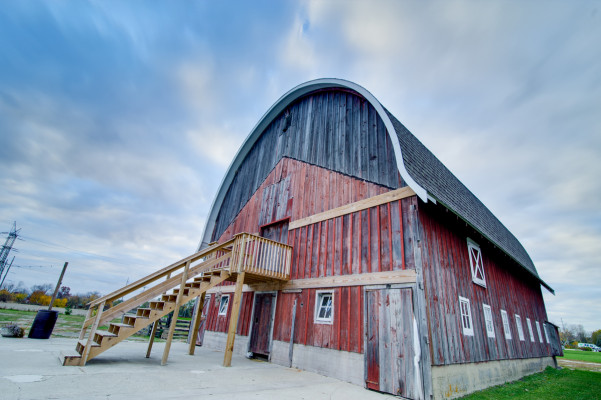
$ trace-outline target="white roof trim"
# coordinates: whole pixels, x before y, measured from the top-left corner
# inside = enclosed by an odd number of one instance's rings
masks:
[[[429,198],[427,191],[415,182],[406,169],[403,161],[402,152],[396,132],[388,115],[377,99],[366,89],[352,82],[340,79],[326,78],[306,82],[292,89],[282,96],[263,116],[252,130],[238,151],[221,183],[212,205],[198,249],[202,249],[209,244],[218,213],[228,189],[232,182],[236,172],[245,158],[268,125],[283,111],[291,104],[302,96],[319,89],[336,88],[350,89],[362,95],[374,108],[384,123],[392,143],[396,161],[401,177],[414,192],[426,203]]]

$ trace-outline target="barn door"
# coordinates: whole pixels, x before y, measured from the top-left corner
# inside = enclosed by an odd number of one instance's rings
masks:
[[[270,342],[272,319],[272,311],[275,295],[272,293],[257,293],[255,296],[255,301],[253,317],[253,323],[249,346],[249,351],[253,353],[253,355],[257,356],[269,357],[270,349]]]
[[[261,227],[260,236],[272,240],[282,243],[287,244],[288,232],[288,226],[289,218],[284,220],[275,222]]]
[[[198,331],[197,332],[196,346],[202,346],[203,343],[206,326],[206,318],[209,308],[209,304],[211,300],[211,294],[206,294],[205,299],[201,313],[201,318]]]
[[[419,358],[419,345],[415,340],[417,335],[413,309],[412,288],[402,288],[400,289],[383,289],[366,291],[366,349],[365,353],[366,361],[366,388],[389,393],[412,399],[422,399],[421,375],[418,362]]]

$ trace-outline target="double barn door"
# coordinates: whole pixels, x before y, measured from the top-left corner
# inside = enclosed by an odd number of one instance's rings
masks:
[[[365,351],[366,369],[366,387],[372,389],[397,395],[412,399],[423,399],[420,366],[420,354],[416,322],[414,315],[412,288],[366,290],[366,347]]]

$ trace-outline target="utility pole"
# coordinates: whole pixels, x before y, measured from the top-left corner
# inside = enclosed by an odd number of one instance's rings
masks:
[[[20,229],[16,230],[16,220],[13,224],[13,227],[11,231],[5,233],[8,233],[5,243],[0,251],[0,276],[2,276],[7,263],[7,259],[10,252],[14,243],[18,236]]]
[[[2,288],[4,280],[5,280],[6,276],[7,276],[11,266],[12,266],[13,262],[14,262],[15,256],[13,256],[13,259],[12,259],[10,264],[7,269],[5,274],[0,283],[0,289]]]

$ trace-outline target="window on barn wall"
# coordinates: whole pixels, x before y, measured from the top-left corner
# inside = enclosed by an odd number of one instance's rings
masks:
[[[535,321],[535,323],[540,343],[543,343],[543,337],[541,333],[540,325],[538,321]]]
[[[550,340],[549,339],[548,328],[547,324],[543,323],[543,327],[545,334],[545,336],[547,343],[551,344]]]
[[[519,339],[522,341],[526,341],[525,340],[521,318],[519,315],[515,314],[516,325],[518,332]]]
[[[316,291],[316,298],[315,315],[314,319],[316,323],[324,323],[331,324],[333,320],[333,309],[334,303],[333,301],[334,297],[332,291]]]
[[[219,308],[219,315],[226,315],[227,313],[229,302],[229,295],[225,295],[221,296]]]
[[[473,282],[481,286],[486,287],[484,269],[481,251],[479,245],[469,238],[467,238],[468,251]]]
[[[532,328],[531,322],[529,318],[526,318],[527,325],[531,342],[535,342],[534,334]]]
[[[470,305],[470,301],[466,298],[459,296],[460,309],[461,313],[461,321],[464,335],[474,336],[471,313]]]
[[[493,322],[492,311],[490,306],[486,304],[483,304],[483,310],[484,314],[486,331],[489,338],[494,338],[495,336],[494,326]]]
[[[505,338],[509,340],[510,339],[512,339],[509,322],[507,313],[505,310],[501,310],[501,314],[504,332]]]

